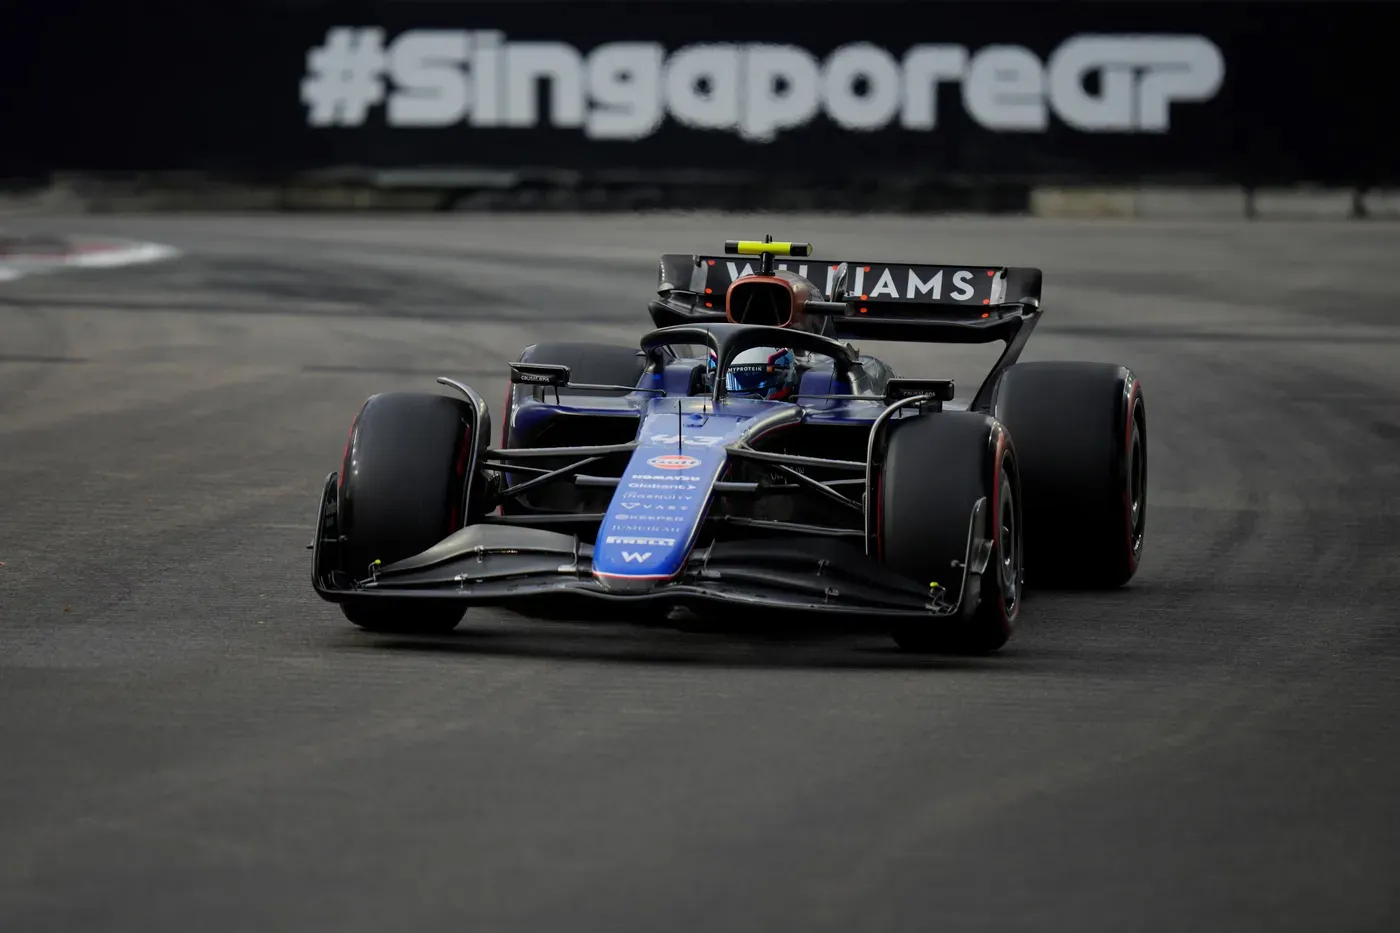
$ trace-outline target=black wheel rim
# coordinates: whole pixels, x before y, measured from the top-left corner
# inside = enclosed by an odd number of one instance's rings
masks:
[[[1009,476],[1003,473],[999,495],[997,547],[997,559],[999,567],[1000,585],[1006,617],[1010,618],[1015,614],[1019,599],[1021,576],[1021,555],[1019,522],[1013,488]]]
[[[1141,552],[1143,544],[1146,514],[1146,459],[1144,454],[1140,430],[1135,422],[1133,427],[1129,467],[1129,524],[1130,544],[1135,557]]]

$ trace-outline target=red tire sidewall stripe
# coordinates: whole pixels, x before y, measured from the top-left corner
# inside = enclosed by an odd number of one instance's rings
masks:
[[[1005,600],[1004,582],[1001,578],[1001,569],[999,555],[1001,527],[1000,520],[1000,493],[1002,466],[1005,453],[1006,432],[1004,427],[997,427],[996,432],[996,442],[992,477],[993,481],[991,518],[992,524],[992,559],[997,562],[996,572],[998,581],[997,592],[999,614],[1003,628],[1009,633],[1012,622],[1008,615]]]
[[[454,468],[454,476],[459,477],[463,476],[469,448],[471,432],[469,430],[459,443],[459,449]],[[450,510],[448,526],[448,532],[451,533],[459,528],[459,506],[458,501],[452,501]]]
[[[357,413],[353,419],[349,429],[342,457],[341,469],[337,484],[338,488],[343,488],[349,468],[351,450],[359,418],[363,411],[363,405],[361,411]]]

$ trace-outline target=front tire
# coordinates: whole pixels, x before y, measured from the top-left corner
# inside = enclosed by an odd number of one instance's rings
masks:
[[[1016,456],[1007,430],[994,419],[974,413],[944,412],[895,422],[890,429],[876,493],[876,554],[884,564],[912,579],[945,588],[962,606],[958,615],[902,624],[892,633],[897,645],[910,652],[990,653],[1002,647],[1011,635],[1019,615],[1022,586],[1022,521]],[[976,502],[987,501],[980,526],[972,529],[972,538],[990,542],[992,552],[982,573],[967,572],[963,583],[971,520]]]
[[[474,408],[463,399],[420,393],[382,393],[368,399],[353,423],[340,475],[338,508],[341,569],[358,581],[368,576],[373,563],[388,564],[418,554],[465,525],[474,510],[466,499],[471,478],[472,445],[481,443]],[[343,614],[353,624],[372,631],[441,633],[453,629],[465,615],[465,608],[449,600],[352,596],[340,604]]]
[[[429,600],[410,600],[389,598],[345,602],[339,605],[345,618],[357,626],[368,631],[390,634],[445,634],[455,629],[465,617],[466,607],[448,602],[426,605]]]

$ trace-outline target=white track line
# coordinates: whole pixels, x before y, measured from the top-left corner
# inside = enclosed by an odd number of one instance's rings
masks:
[[[55,272],[70,268],[111,268],[169,260],[180,255],[180,251],[172,246],[147,242],[88,242],[76,241],[74,252],[59,255],[25,254],[10,256],[0,256],[0,282],[12,281],[25,275]]]

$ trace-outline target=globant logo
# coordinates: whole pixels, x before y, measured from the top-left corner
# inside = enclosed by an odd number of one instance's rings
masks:
[[[908,131],[928,132],[938,128],[938,89],[945,84],[960,85],[962,106],[973,120],[992,132],[1047,132],[1052,114],[1064,125],[1083,132],[1164,133],[1169,130],[1172,104],[1209,102],[1222,87],[1225,69],[1222,51],[1206,37],[1189,35],[1079,35],[1068,39],[1043,60],[1027,47],[1001,43],[974,50],[957,44],[919,44],[898,56],[868,41],[842,45],[823,59],[794,44],[697,43],[669,51],[657,42],[610,42],[584,52],[561,41],[508,41],[502,32],[485,30],[409,30],[386,45],[383,28],[334,27],[320,47],[309,50],[301,93],[311,127],[361,127],[381,104],[389,127],[555,128],[580,130],[592,140],[637,140],[655,133],[668,117],[686,128],[735,133],[749,142],[766,143],[821,116],[852,132],[872,132],[895,124]]]

